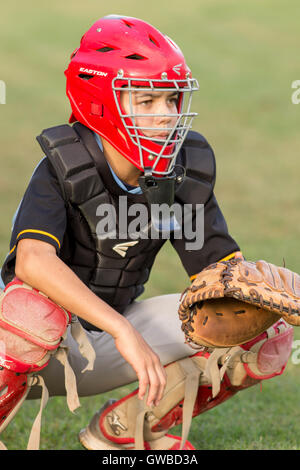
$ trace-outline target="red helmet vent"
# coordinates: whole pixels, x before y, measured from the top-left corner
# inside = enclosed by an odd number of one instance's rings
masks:
[[[89,80],[95,77],[93,76],[95,75],[83,74],[79,74],[78,77],[84,80]]]
[[[149,35],[149,39],[151,43],[152,42],[155,46],[160,47],[159,43],[157,42],[155,38],[151,35]]]
[[[125,57],[126,59],[137,60],[147,60],[147,58],[138,54],[133,54],[129,55]]]
[[[123,18],[122,19],[123,23],[128,27],[131,28],[135,25],[134,24]]]
[[[109,52],[113,50],[117,50],[114,47],[106,46],[98,49],[96,50],[99,52],[100,52],[104,53]]]

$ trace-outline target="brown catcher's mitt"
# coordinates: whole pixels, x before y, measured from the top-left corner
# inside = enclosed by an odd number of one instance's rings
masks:
[[[186,337],[186,341],[200,346],[217,347],[226,347],[240,345],[254,338],[267,329],[281,317],[291,325],[300,326],[300,276],[286,268],[276,266],[265,261],[250,262],[239,258],[212,264],[199,273],[191,285],[184,291],[179,309],[179,317],[182,323],[182,329]]]

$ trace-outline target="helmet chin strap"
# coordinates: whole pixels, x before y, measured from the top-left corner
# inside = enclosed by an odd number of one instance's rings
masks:
[[[166,233],[173,232],[180,229],[180,225],[176,218],[174,210],[172,207],[174,203],[176,186],[182,183],[185,176],[185,169],[179,165],[175,167],[172,173],[163,177],[157,177],[152,174],[152,168],[145,168],[144,173],[138,180],[142,190],[150,207],[151,215],[151,221],[155,229],[156,230],[161,233]],[[176,168],[181,168],[181,174],[176,173],[175,169]],[[168,210],[166,210],[166,205]]]

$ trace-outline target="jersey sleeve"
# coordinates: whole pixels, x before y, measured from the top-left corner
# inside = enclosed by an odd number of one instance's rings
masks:
[[[238,245],[228,232],[227,224],[213,192],[208,201],[197,210],[194,211],[192,216],[184,221],[189,227],[185,226],[181,232],[181,236],[178,239],[172,238],[171,243],[177,252],[186,271],[191,279],[203,269],[210,264],[229,257],[234,253],[241,250]]]
[[[21,240],[26,238],[40,240],[50,244],[55,248],[59,256],[66,228],[66,209],[64,200],[58,183],[51,171],[49,163],[45,157],[39,164],[35,170],[15,215],[14,218],[10,243],[10,250],[3,265],[1,275],[5,284],[10,281],[13,274],[14,268],[17,244]]]

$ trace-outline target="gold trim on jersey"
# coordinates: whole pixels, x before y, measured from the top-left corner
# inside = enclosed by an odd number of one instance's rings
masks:
[[[58,244],[59,250],[61,246],[59,241],[58,238],[51,234],[47,232],[41,230],[33,229],[27,229],[22,231],[17,235],[16,239],[18,240],[19,237],[24,233],[36,233],[48,236],[48,237],[53,239],[57,244]],[[9,256],[15,250],[16,246],[16,243],[11,250],[10,249]]]

